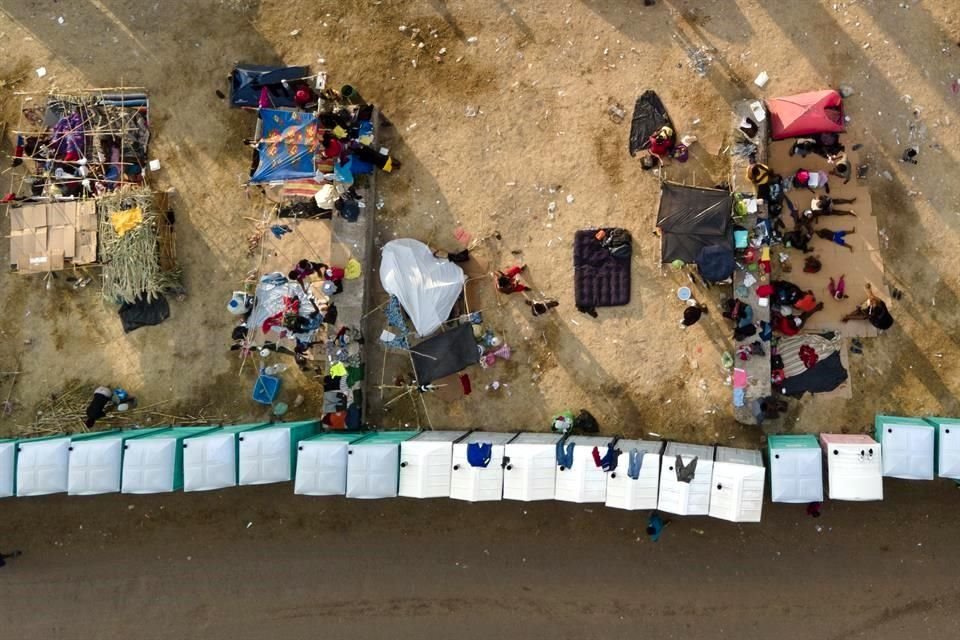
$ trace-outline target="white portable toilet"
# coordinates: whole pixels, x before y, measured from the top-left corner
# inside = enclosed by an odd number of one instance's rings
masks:
[[[400,443],[399,496],[424,499],[429,498],[449,497],[451,489],[451,470],[454,444],[467,436],[468,431],[425,431]]]
[[[773,502],[788,503],[804,503],[821,502],[823,498],[823,455],[816,437],[810,434],[772,435],[767,437],[771,484],[771,498]]]
[[[150,428],[108,432],[102,437],[84,440],[76,440],[71,443],[68,468],[68,495],[95,495],[107,493],[119,493],[121,489],[122,466],[126,442],[131,439],[141,437],[164,430],[164,428]]]
[[[299,442],[315,433],[321,424],[317,419],[297,422],[273,424],[238,435],[238,485],[256,485],[290,481],[294,479]]]
[[[294,490],[294,494],[316,496],[345,495],[347,485],[348,447],[368,436],[363,433],[339,432],[326,432],[299,441]]]
[[[937,472],[939,477],[960,480],[960,419],[929,417],[925,419],[936,428],[937,444]]]
[[[883,500],[882,459],[881,445],[868,436],[857,434],[820,434],[821,447],[827,459],[828,479],[828,494],[831,499],[857,501]]]
[[[512,441],[519,434],[477,431],[471,433],[453,446],[450,498],[472,502],[501,500],[503,496],[504,473],[503,462],[506,444]],[[490,458],[485,466],[472,466],[468,458],[470,449],[490,445]]]
[[[669,442],[664,451],[661,468],[658,509],[670,513],[681,515],[708,515],[713,469],[714,447],[673,442]],[[688,465],[696,458],[697,462],[693,478],[690,483],[677,480],[676,456],[680,456],[684,466]]]
[[[16,439],[0,439],[0,498],[15,496],[15,479],[16,443]]]
[[[372,434],[350,445],[347,450],[348,458],[346,496],[350,498],[367,499],[393,498],[398,496],[399,482],[400,444],[417,435],[418,431],[385,431]]]
[[[182,444],[183,454],[184,491],[205,491],[238,486],[239,439],[242,435],[263,427],[267,423],[253,423],[221,427],[216,431],[190,438]]]
[[[69,485],[69,459],[71,443],[100,438],[113,432],[111,431],[89,433],[18,440],[16,444],[16,479],[15,488],[17,496],[33,496],[67,492]]]
[[[664,442],[623,439],[617,442],[617,448],[621,450],[617,469],[607,474],[606,497],[605,506],[628,510],[657,509],[661,458],[661,454],[664,448]],[[640,469],[636,478],[632,478],[629,473],[630,452],[636,449],[640,462]]]
[[[555,498],[556,470],[556,446],[563,436],[559,433],[522,433],[505,445],[504,458],[503,499],[525,501],[549,500]]]
[[[708,515],[733,522],[760,522],[761,518],[766,473],[760,451],[717,446],[713,468],[710,499]]]
[[[183,489],[183,443],[192,437],[217,431],[218,427],[173,427],[128,440],[123,444],[124,450],[122,473],[121,492],[125,494],[150,494],[171,492]]]
[[[881,444],[883,452],[882,461],[884,476],[904,479],[921,480],[933,480],[935,470],[935,450],[936,430],[933,425],[922,419],[878,415],[875,419],[875,439]]]
[[[556,477],[555,500],[579,503],[603,503],[606,497],[607,472],[595,464],[592,452],[594,447],[598,448],[601,456],[605,455],[609,444],[614,441],[611,437],[591,436],[570,436],[564,442],[564,451],[570,444],[574,444],[571,467],[558,464]]]

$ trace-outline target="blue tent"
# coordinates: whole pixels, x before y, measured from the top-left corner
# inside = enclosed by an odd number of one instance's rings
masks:
[[[261,131],[257,148],[259,159],[258,165],[251,178],[251,183],[260,183],[308,178],[315,176],[314,158],[319,144],[318,125],[315,115],[306,112],[274,109],[262,109],[258,112],[262,120]]]

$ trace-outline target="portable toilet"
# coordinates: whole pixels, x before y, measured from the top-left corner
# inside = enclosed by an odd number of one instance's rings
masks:
[[[103,437],[74,441],[70,447],[68,470],[68,495],[94,495],[108,493],[119,493],[121,489],[122,469],[124,454],[124,444],[129,440],[165,430],[165,428],[149,428],[107,432]]]
[[[252,423],[222,427],[217,430],[190,438],[182,443],[183,457],[184,491],[205,491],[237,486],[239,481],[239,437],[243,434],[264,427],[268,423]]]
[[[16,439],[0,439],[0,498],[11,497],[15,494],[15,473],[16,451]]]
[[[713,469],[714,447],[673,442],[668,442],[664,452],[661,467],[658,509],[663,511],[680,515],[708,515]],[[697,460],[692,479],[688,482],[678,480],[677,457],[679,457],[684,467],[689,466],[695,458]]]
[[[364,438],[367,434],[356,432],[337,431],[317,434],[299,441],[294,488],[294,494],[315,496],[338,495],[342,496],[346,494],[348,459],[348,446]]]
[[[929,417],[925,419],[936,428],[937,458],[937,472],[939,477],[960,480],[960,419]]]
[[[613,438],[597,436],[570,436],[564,442],[564,451],[568,450],[569,445],[574,444],[570,467],[558,463],[557,468],[555,491],[555,500],[580,503],[604,502],[606,497],[607,474],[605,470],[595,464],[592,452],[594,447],[599,448],[601,457],[606,454],[607,446],[613,442]]]
[[[772,435],[767,437],[768,446],[772,501],[784,503],[802,503],[821,502],[823,498],[823,468],[822,452],[816,436],[808,434],[800,435]]]
[[[617,447],[621,452],[616,470],[607,474],[606,495],[605,505],[609,507],[630,510],[657,509],[661,458],[661,454],[664,448],[664,443],[659,441],[625,440],[617,441]],[[640,467],[636,477],[632,477],[629,472],[630,456],[634,450],[639,457]]]
[[[559,433],[522,433],[505,445],[504,452],[504,463],[503,498],[508,500],[531,501],[554,499],[556,489],[556,445],[564,436]]]
[[[394,498],[398,496],[399,480],[400,444],[417,435],[419,431],[384,431],[371,434],[348,446],[347,452],[348,456],[346,496],[350,498],[365,499]]]
[[[468,431],[425,431],[400,443],[399,496],[417,498],[449,497],[451,489],[451,469],[454,444],[467,436]]]
[[[501,500],[503,496],[504,472],[503,465],[506,445],[517,437],[517,433],[506,433],[475,431],[455,444],[452,457],[450,498],[472,502]]]
[[[16,476],[15,491],[17,496],[32,496],[66,492],[68,487],[70,444],[100,438],[112,433],[110,431],[98,432],[17,440],[16,446]]]
[[[238,485],[256,485],[290,481],[294,480],[299,442],[315,434],[320,425],[318,419],[287,423],[277,423],[243,433],[238,435]]]
[[[182,489],[184,481],[183,458],[183,443],[190,438],[217,431],[218,427],[171,427],[140,437],[127,440],[123,445],[125,451],[123,458],[121,492],[125,494],[148,494],[172,492]]]
[[[760,451],[727,447],[717,446],[713,468],[708,516],[735,522],[760,522],[761,518],[765,479],[765,469]]]
[[[879,415],[875,417],[875,440],[881,444],[883,452],[882,460],[883,476],[916,480],[930,480],[934,479],[936,428],[928,422],[920,418],[910,418]]]
[[[857,434],[820,434],[820,442],[827,459],[828,481],[828,494],[831,499],[857,501],[882,500],[883,496],[881,449],[881,445],[868,436]]]

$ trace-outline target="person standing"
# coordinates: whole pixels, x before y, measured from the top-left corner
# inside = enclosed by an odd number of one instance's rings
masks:
[[[708,312],[708,309],[706,305],[701,303],[696,303],[685,308],[683,314],[683,318],[680,323],[681,328],[686,328],[694,325],[701,319],[702,315]]]

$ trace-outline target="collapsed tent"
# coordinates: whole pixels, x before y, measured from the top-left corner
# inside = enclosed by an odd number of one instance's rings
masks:
[[[661,197],[656,225],[661,231],[661,259],[664,264],[679,260],[688,263],[696,261],[702,249],[713,246],[723,247],[732,253],[733,245],[731,225],[732,205],[730,194],[722,190],[687,186],[666,182],[661,186]]]
[[[636,101],[632,118],[629,142],[629,151],[631,156],[635,156],[637,152],[649,147],[649,138],[664,126],[669,126],[673,129],[673,124],[659,96],[653,90],[647,90]]]
[[[451,261],[438,259],[424,243],[411,239],[399,239],[388,242],[383,248],[380,275],[381,283],[386,292],[396,296],[413,323],[419,336],[426,336],[436,331],[447,318],[462,291],[466,277],[462,269]]]
[[[240,107],[258,107],[263,89],[267,89],[266,98],[270,107],[292,107],[296,105],[294,98],[296,87],[291,81],[301,80],[309,75],[308,67],[282,67],[242,64],[235,67],[230,77],[230,106],[235,108]]]
[[[262,183],[315,177],[314,158],[319,144],[318,125],[316,115],[301,111],[274,109],[261,109],[258,113],[261,120],[257,138],[258,165],[250,179],[250,183]]]
[[[826,133],[838,133],[844,131],[844,119],[841,94],[833,90],[822,90],[767,100],[766,104],[770,115],[771,127],[771,137],[775,140]]]
[[[471,365],[478,363],[480,353],[473,332],[473,324],[463,324],[451,330],[443,332],[416,345],[411,352],[418,384],[424,385],[460,371]]]

